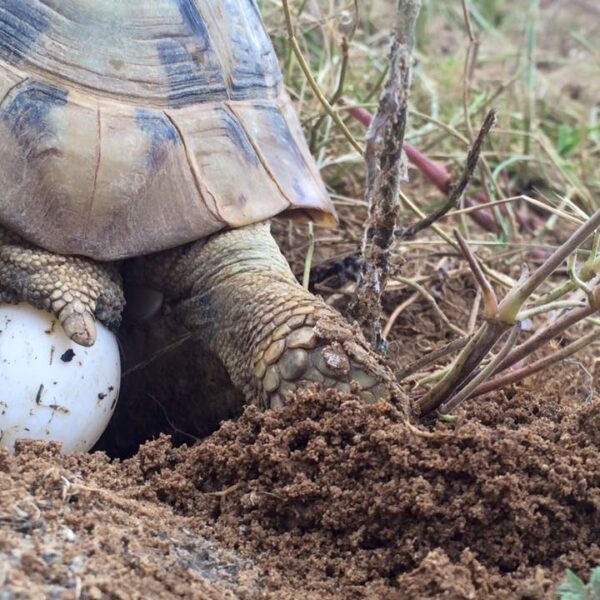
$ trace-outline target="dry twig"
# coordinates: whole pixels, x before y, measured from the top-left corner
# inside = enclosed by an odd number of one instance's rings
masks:
[[[478,134],[475,139],[469,151],[464,169],[460,179],[452,189],[447,199],[439,209],[431,213],[425,218],[409,227],[399,229],[394,233],[402,239],[409,239],[413,237],[420,231],[428,227],[433,223],[437,221],[452,209],[457,209],[461,199],[472,177],[479,160],[483,143],[492,128],[496,122],[496,113],[492,109],[487,115]]]
[[[380,351],[384,351],[386,346],[381,329],[381,297],[390,272],[389,256],[400,207],[399,198],[400,183],[407,181],[407,168],[402,151],[408,111],[408,98],[412,68],[412,51],[414,46],[416,21],[420,8],[420,0],[397,0],[397,22],[391,46],[389,75],[382,95],[377,113],[368,131],[365,155],[367,166],[367,186],[366,197],[370,208],[362,246],[363,263],[361,276],[357,288],[353,312],[360,322],[368,324],[372,345]]]

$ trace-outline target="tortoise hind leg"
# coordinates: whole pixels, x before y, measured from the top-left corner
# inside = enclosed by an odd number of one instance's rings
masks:
[[[95,317],[110,327],[118,326],[124,302],[119,276],[113,266],[101,264],[85,258],[58,255],[35,247],[0,226],[0,302],[15,303],[25,301],[38,308],[47,310],[56,316],[67,334],[73,341],[84,346],[92,346],[96,338]]]
[[[176,315],[186,327],[196,333],[222,360],[234,384],[242,390],[248,400],[264,407],[281,405],[288,393],[299,386],[312,382],[346,391],[356,391],[364,400],[371,401],[390,397],[396,389],[391,372],[369,348],[361,333],[352,329],[339,313],[299,285],[269,232],[268,225],[263,223],[220,233],[207,240],[141,260],[137,265],[136,279],[142,276],[148,283],[164,292],[167,300],[172,302]]]

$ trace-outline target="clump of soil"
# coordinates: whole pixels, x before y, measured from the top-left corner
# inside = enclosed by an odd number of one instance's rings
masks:
[[[311,598],[553,598],[555,585],[568,566],[584,576],[600,562],[600,402],[554,402],[523,386],[512,393],[499,393],[466,407],[467,417],[426,430],[409,425],[393,407],[385,404],[366,406],[351,397],[333,392],[304,391],[282,409],[261,413],[250,406],[241,417],[194,446],[174,448],[166,436],[144,445],[132,460],[111,462],[102,455],[63,457],[38,444],[24,446],[15,458],[2,455],[0,493],[0,554],[9,557],[4,566],[5,584],[13,591],[31,583],[44,591],[83,589],[83,597],[194,597]]]
[[[366,406],[342,394],[330,393],[299,395],[295,402],[276,412],[261,413],[250,407],[239,421],[227,424],[198,446],[169,452],[168,464],[160,461],[166,440],[145,447],[140,454],[140,466],[158,501],[166,502],[185,515],[194,515],[199,528],[208,523],[218,541],[258,560],[276,582],[301,590],[318,589],[343,597],[397,593],[404,597],[407,589],[422,590],[415,597],[435,597],[445,589],[454,598],[491,594],[495,597],[542,597],[567,566],[583,573],[600,562],[600,457],[597,432],[585,424],[598,421],[600,402],[572,411],[566,407],[531,420],[529,413],[541,411],[541,400],[513,397],[520,411],[511,410],[503,394],[480,412],[497,416],[493,427],[475,416],[457,426],[440,425],[430,432],[415,430],[389,405]]]

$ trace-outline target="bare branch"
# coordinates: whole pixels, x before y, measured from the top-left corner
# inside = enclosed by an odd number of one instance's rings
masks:
[[[416,21],[420,8],[420,0],[398,0],[397,9],[398,20],[391,46],[389,75],[380,102],[377,114],[373,120],[367,134],[365,157],[367,165],[367,186],[366,197],[369,207],[369,213],[362,244],[363,263],[361,276],[357,288],[353,311],[359,321],[369,325],[372,345],[379,351],[384,351],[386,346],[381,329],[381,299],[390,271],[389,256],[400,207],[399,198],[400,183],[407,181],[407,170],[402,151],[408,111],[408,96],[412,72],[412,51],[414,46]]]
[[[422,220],[406,228],[397,230],[396,235],[402,239],[409,239],[413,237],[420,231],[428,227],[433,223],[437,221],[452,209],[458,208],[461,199],[472,177],[479,160],[483,143],[492,128],[496,122],[496,113],[492,109],[487,115],[477,136],[475,139],[467,157],[466,164],[460,179],[452,189],[448,198],[442,206]]]

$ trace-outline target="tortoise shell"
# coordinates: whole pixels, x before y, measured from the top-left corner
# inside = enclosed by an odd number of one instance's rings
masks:
[[[254,0],[0,0],[0,222],[36,245],[58,253],[84,255],[100,260],[112,260],[161,250],[202,238],[225,227],[239,227],[290,211],[332,226],[336,214],[305,143],[296,115],[284,90],[277,60]]]

